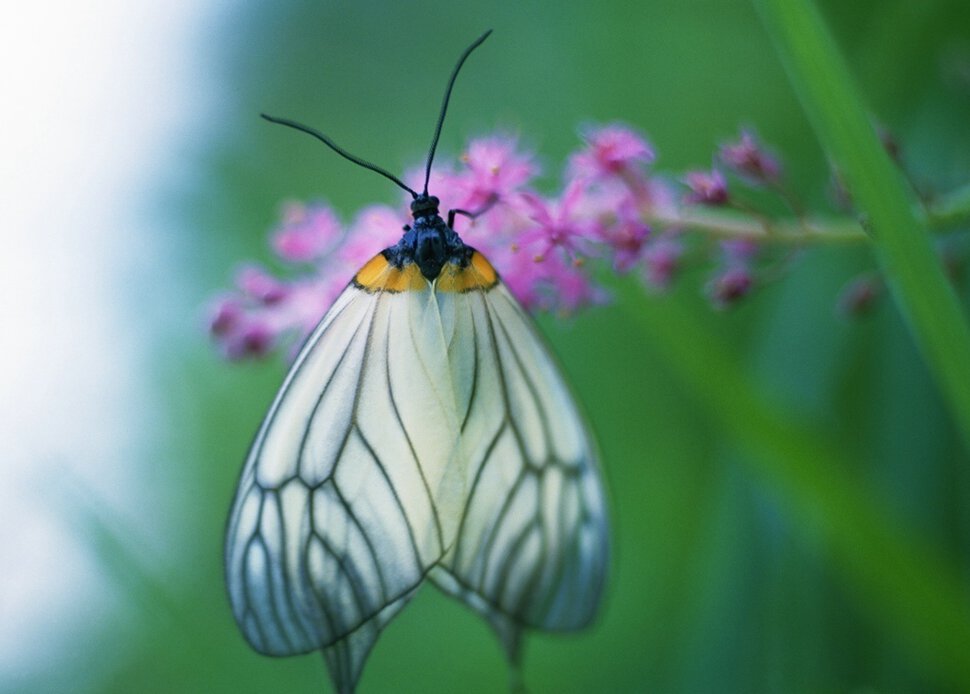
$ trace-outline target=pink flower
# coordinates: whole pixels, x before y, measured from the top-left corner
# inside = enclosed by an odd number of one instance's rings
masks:
[[[709,297],[716,308],[724,309],[734,304],[749,293],[753,285],[753,279],[750,269],[744,266],[730,267],[714,277],[709,283],[707,289]]]
[[[749,293],[754,284],[752,264],[761,247],[757,243],[749,239],[736,238],[720,242],[721,259],[721,268],[707,286],[707,293],[716,308],[723,309],[735,303]]]
[[[542,297],[540,287],[544,268],[525,252],[517,248],[507,255],[500,264],[501,268],[502,279],[512,294],[526,310],[535,311],[540,307]],[[499,263],[498,258],[493,258],[493,262]]]
[[[606,291],[594,283],[586,272],[584,272],[581,265],[559,262],[550,266],[549,281],[552,299],[549,303],[548,309],[568,314],[573,313],[579,309],[589,305],[605,303],[608,297]]]
[[[571,260],[561,253],[554,253],[537,260],[525,251],[519,250],[506,259],[503,278],[510,291],[527,310],[534,311],[540,310],[571,313],[587,305],[605,302],[607,293],[592,281],[581,262]]]
[[[663,291],[669,288],[674,276],[680,267],[680,261],[685,251],[684,244],[678,236],[671,234],[650,240],[646,245],[643,252],[644,266],[644,280],[655,289]]]
[[[737,142],[722,144],[719,151],[720,160],[728,167],[750,182],[755,184],[776,182],[780,178],[781,172],[781,166],[777,159],[765,150],[751,131],[743,130]]]
[[[690,171],[685,176],[684,181],[691,190],[685,197],[685,202],[689,204],[698,204],[710,206],[722,205],[728,201],[728,194],[726,181],[722,173],[714,168],[710,172],[700,171]]]
[[[607,292],[594,279],[590,269],[602,258],[620,273],[641,267],[646,283],[656,288],[667,288],[679,269],[686,249],[680,231],[659,224],[656,235],[645,220],[675,219],[678,209],[674,186],[645,170],[656,158],[650,144],[630,127],[616,124],[586,129],[584,146],[570,158],[567,182],[559,195],[542,196],[529,187],[539,170],[532,153],[521,150],[515,136],[498,135],[470,140],[460,161],[452,167],[438,164],[432,174],[428,189],[439,198],[442,217],[455,208],[478,214],[455,217],[455,226],[465,243],[487,255],[513,294],[527,309],[569,313],[607,300]],[[293,349],[308,335],[353,276],[371,257],[398,242],[410,220],[408,197],[399,206],[371,205],[361,210],[349,225],[343,225],[330,207],[322,203],[285,205],[279,227],[271,234],[272,247],[288,269],[278,276],[257,265],[244,266],[237,274],[235,292],[217,299],[209,314],[209,331],[226,356],[235,359],[261,356],[285,344]],[[720,243],[720,266],[706,289],[716,306],[725,307],[749,293],[754,284],[752,267],[759,245],[742,239]],[[775,180],[781,170],[776,160],[761,149],[751,133],[743,132],[738,143],[721,146],[721,160],[743,175],[763,181]],[[727,186],[720,170],[687,172],[688,203],[712,205],[727,201]],[[404,177],[416,190],[424,190],[424,166],[409,170]]]
[[[217,301],[210,312],[209,328],[211,334],[220,346],[225,356],[232,360],[264,356],[273,347],[277,334],[264,319],[265,309],[258,307],[247,307],[234,296],[228,296]]]
[[[500,200],[510,196],[533,178],[539,171],[532,154],[518,151],[516,138],[502,135],[472,140],[461,160],[467,169],[458,176],[458,184],[463,188],[465,193],[463,203],[469,211],[477,210],[494,199]]]
[[[640,260],[645,242],[650,233],[650,227],[636,219],[632,219],[615,226],[605,239],[613,251],[614,255],[614,266],[617,271],[623,273],[627,272]]]
[[[606,126],[587,128],[583,134],[587,147],[570,158],[570,171],[573,176],[592,179],[605,179],[633,171],[640,165],[651,165],[655,159],[654,150],[644,138],[629,127],[619,124],[611,124]]]
[[[233,358],[252,357],[261,357],[268,353],[273,345],[275,335],[268,325],[258,322],[252,322],[245,326],[237,335],[237,339],[230,343],[231,352],[229,356]]]
[[[613,259],[613,266],[619,272],[628,272],[641,258],[644,245],[650,234],[650,227],[642,219],[640,201],[632,190],[624,185],[601,185],[584,195],[583,213],[593,220],[592,230],[597,240],[604,244]]]
[[[546,199],[532,193],[522,193],[523,197],[530,211],[530,216],[536,225],[520,235],[520,244],[524,247],[532,245],[538,248],[535,255],[537,261],[542,259],[553,249],[561,249],[573,257],[583,252],[583,243],[593,235],[594,225],[579,215],[585,192],[585,185],[582,180],[576,179],[569,183],[559,199]]]
[[[282,259],[293,262],[309,262],[322,257],[337,243],[343,233],[339,220],[328,206],[321,204],[304,205],[299,203],[291,202],[284,206],[282,227],[272,236],[273,248]]]
[[[278,280],[256,265],[244,266],[237,274],[236,283],[244,295],[260,303],[267,305],[275,304],[285,299],[288,291],[284,283]]]
[[[210,314],[209,329],[213,336],[222,337],[230,334],[238,328],[245,315],[244,309],[240,301],[235,296],[228,296],[216,301]]]

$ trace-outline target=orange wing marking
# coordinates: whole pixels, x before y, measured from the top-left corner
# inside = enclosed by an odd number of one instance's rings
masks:
[[[486,258],[476,250],[472,255],[469,263],[465,268],[453,263],[447,263],[436,281],[435,290],[445,292],[467,292],[473,290],[489,290],[498,283],[498,274]]]
[[[370,293],[385,291],[394,293],[427,289],[428,284],[416,264],[410,263],[401,268],[397,268],[389,263],[383,254],[379,253],[366,263],[355,276],[353,281],[356,286]]]

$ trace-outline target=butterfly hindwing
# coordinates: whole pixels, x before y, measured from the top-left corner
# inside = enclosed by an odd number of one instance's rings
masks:
[[[466,379],[474,385],[462,427],[462,459],[466,461],[467,497],[455,543],[432,577],[442,589],[460,598],[494,624],[511,651],[516,647],[520,629],[569,630],[585,626],[596,612],[605,579],[608,551],[608,537],[605,507],[593,446],[574,401],[554,361],[531,322],[501,283],[492,288],[458,295],[471,322],[471,335],[463,338],[475,355],[465,359],[475,371]]]

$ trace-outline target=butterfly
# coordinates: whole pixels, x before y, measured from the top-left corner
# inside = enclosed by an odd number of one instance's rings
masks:
[[[481,211],[450,210],[446,222],[439,213],[439,200],[426,189],[452,86],[464,61],[491,33],[487,32],[465,50],[451,74],[427,162],[424,192],[416,192],[385,170],[349,154],[322,133],[287,119],[263,117],[310,134],[347,158],[386,177],[410,193],[412,220],[397,244],[378,253],[357,272],[303,345],[258,431],[245,462],[228,522],[225,552],[227,585],[233,614],[247,641],[262,654],[281,656],[322,650],[337,691],[353,692],[368,654],[383,629],[427,580],[482,615],[498,633],[514,666],[518,663],[523,630],[567,631],[587,626],[598,610],[609,562],[607,513],[594,444],[574,399],[543,339],[484,255],[464,243],[453,228],[456,214],[473,217]]]

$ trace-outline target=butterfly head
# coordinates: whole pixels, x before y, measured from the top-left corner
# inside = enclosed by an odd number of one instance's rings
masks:
[[[463,262],[467,253],[466,247],[455,231],[448,226],[439,214],[439,199],[434,196],[423,194],[415,197],[411,205],[411,211],[414,218],[413,226],[405,227],[405,234],[397,245],[387,250],[384,254],[390,254],[390,259],[398,264],[413,262],[417,265],[424,277],[431,281],[438,277],[447,262]]]
[[[426,194],[422,194],[415,197],[411,204],[411,212],[416,224],[420,218],[431,218],[439,216],[439,199],[434,196]]]

